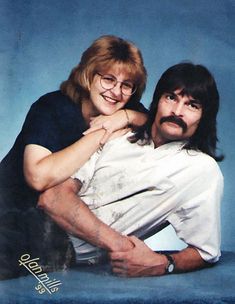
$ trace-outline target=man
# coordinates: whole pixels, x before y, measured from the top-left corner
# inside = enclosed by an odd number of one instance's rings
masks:
[[[123,137],[117,138],[107,143],[102,152],[95,154],[87,164],[72,178],[63,184],[48,190],[40,197],[39,206],[45,210],[51,218],[70,234],[76,253],[77,262],[98,258],[103,254],[97,247],[109,251],[114,273],[122,275],[133,276],[162,275],[166,273],[192,271],[218,261],[220,254],[220,221],[219,208],[223,187],[223,177],[215,161],[223,160],[216,156],[216,117],[219,105],[219,96],[214,79],[205,67],[188,63],[182,63],[169,68],[162,76],[157,85],[150,108],[150,114],[147,124],[130,138]],[[178,236],[189,245],[186,249],[170,255],[153,252],[139,238],[143,239],[159,230],[159,227],[168,223],[172,224]],[[76,195],[79,190],[80,198]]]

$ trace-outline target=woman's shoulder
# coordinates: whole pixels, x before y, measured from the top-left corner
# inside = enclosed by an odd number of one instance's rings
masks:
[[[50,92],[40,97],[37,101],[33,103],[31,107],[30,112],[41,112],[41,111],[50,113],[55,116],[55,115],[64,116],[62,115],[69,116],[73,116],[82,115],[80,106],[73,102],[69,97],[65,95],[60,91],[56,91]]]
[[[64,106],[69,107],[76,107],[76,105],[68,96],[64,95],[61,91],[57,90],[57,91],[50,92],[41,96],[36,102],[34,102],[33,106],[58,107]]]

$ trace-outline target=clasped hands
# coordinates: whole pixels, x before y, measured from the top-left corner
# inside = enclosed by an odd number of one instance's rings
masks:
[[[109,253],[112,268],[112,272],[120,276],[129,277],[152,276],[164,275],[167,263],[167,258],[163,255],[156,253],[149,248],[145,243],[134,236],[129,236],[131,237],[127,237],[132,244],[133,244],[133,248],[127,251],[114,251]]]
[[[100,115],[96,117],[91,117],[90,126],[90,128],[86,130],[83,134],[86,135],[100,129],[104,129],[105,133],[103,137],[100,142],[100,144],[104,145],[108,140],[116,138],[126,134],[127,133],[132,129],[128,128],[128,123],[125,112],[124,110],[120,110],[111,115]]]

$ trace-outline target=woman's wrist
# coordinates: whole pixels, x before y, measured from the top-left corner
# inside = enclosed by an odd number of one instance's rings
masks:
[[[126,122],[126,127],[129,127],[131,124],[129,114],[127,109],[123,109],[126,117],[127,123]]]
[[[145,124],[147,120],[147,116],[148,117],[146,113],[144,113],[128,109],[124,109],[128,116],[129,125],[134,126],[136,127],[141,126]]]
[[[96,137],[98,141],[97,144],[97,151],[101,152],[102,151],[105,144],[105,143],[102,142],[102,140],[106,132],[106,129],[104,128],[101,129],[96,131]]]

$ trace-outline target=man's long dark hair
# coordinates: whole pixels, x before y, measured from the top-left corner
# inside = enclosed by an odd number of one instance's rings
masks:
[[[179,88],[184,95],[191,96],[195,99],[199,100],[202,105],[202,116],[196,132],[188,140],[184,148],[199,150],[211,156],[217,161],[221,161],[224,156],[216,156],[217,133],[216,128],[216,119],[219,107],[219,95],[215,81],[210,72],[202,65],[195,65],[191,63],[181,63],[171,67],[163,73],[156,86],[152,101],[149,108],[149,116],[148,120],[144,126],[137,130],[135,135],[129,140],[134,143],[140,139],[144,142],[150,141],[151,137],[151,128],[157,112],[159,100],[163,94],[173,92]]]

